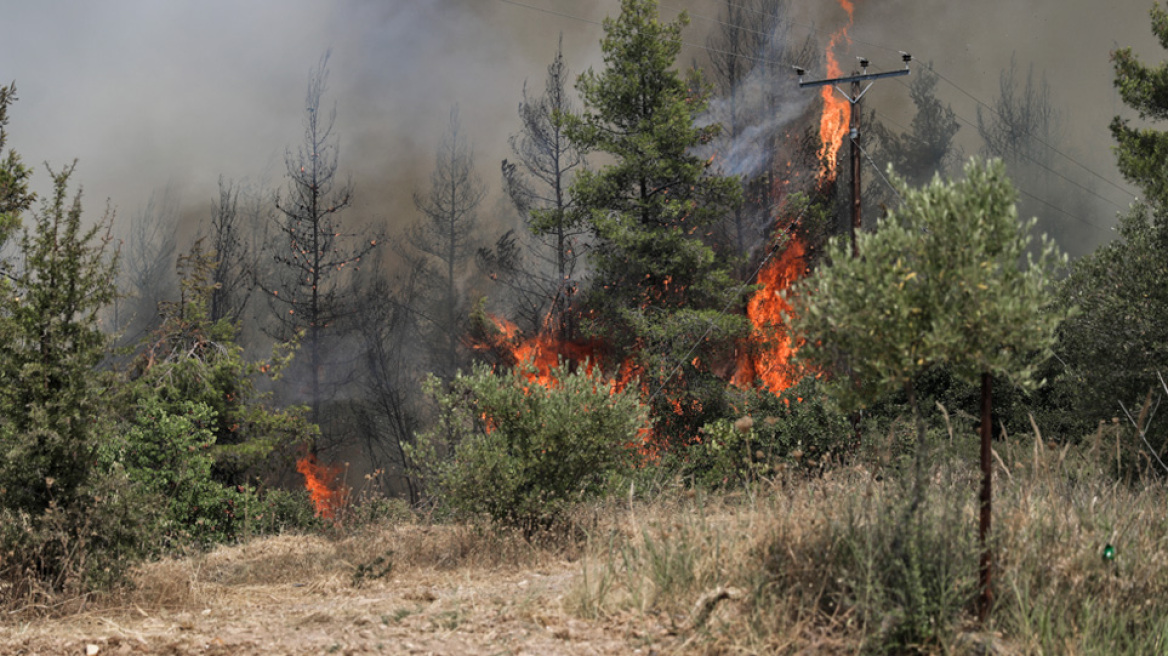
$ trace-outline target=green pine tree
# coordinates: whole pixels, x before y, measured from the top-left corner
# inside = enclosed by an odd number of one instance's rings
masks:
[[[604,20],[604,70],[584,72],[577,84],[585,111],[567,121],[567,136],[584,151],[603,153],[606,166],[578,173],[571,190],[576,219],[586,225],[593,235],[591,288],[586,296],[582,330],[611,342],[617,362],[629,361],[640,374],[643,388],[656,395],[652,408],[659,437],[669,440],[687,437],[694,429],[719,414],[722,386],[708,366],[728,352],[734,338],[747,331],[745,319],[719,313],[733,299],[737,285],[730,275],[729,263],[716,261],[714,252],[704,240],[714,221],[742,202],[739,179],[715,175],[692,150],[716,136],[718,125],[697,126],[695,119],[705,110],[709,90],[696,69],[683,76],[673,67],[681,47],[681,29],[689,22],[684,12],[675,23],[661,23],[656,0],[623,0],[620,17]]]
[[[1120,170],[1127,179],[1141,187],[1152,204],[1158,207],[1168,206],[1168,133],[1150,128],[1131,127],[1129,120],[1116,116],[1111,123],[1111,131],[1117,143],[1116,150]],[[1125,104],[1137,111],[1140,119],[1158,121],[1168,119],[1168,61],[1153,67],[1141,63],[1129,47],[1114,51],[1112,57],[1116,77],[1114,83]],[[1156,3],[1151,10],[1152,29],[1162,46],[1168,50],[1168,13]]]
[[[10,284],[0,299],[0,378],[6,382],[0,388],[0,496],[4,507],[36,514],[55,504],[67,507],[91,478],[98,432],[105,416],[105,377],[95,371],[106,354],[107,337],[99,328],[98,314],[115,296],[116,258],[108,255],[110,215],[88,228],[83,228],[80,193],[67,203],[68,184],[74,165],[53,174],[53,193],[40,210],[32,213],[33,224],[20,239],[19,259]]]
[[[36,196],[28,190],[28,179],[32,171],[22,164],[20,155],[10,149],[5,156],[3,152],[7,142],[8,107],[17,100],[15,83],[0,88],[0,245],[6,243],[12,233],[20,224],[20,213],[29,209]]]
[[[1116,116],[1111,125],[1119,168],[1125,178],[1142,189],[1145,197],[1120,218],[1119,238],[1075,262],[1060,291],[1065,303],[1078,305],[1083,311],[1063,328],[1060,347],[1069,370],[1059,383],[1073,392],[1072,410],[1089,424],[1118,415],[1120,401],[1131,408],[1142,403],[1150,388],[1160,385],[1156,373],[1168,373],[1168,150],[1168,132],[1148,127],[1133,127],[1128,119]],[[1125,104],[1137,111],[1140,120],[1157,122],[1168,119],[1168,61],[1152,66],[1141,63],[1128,47],[1112,53],[1116,85]],[[1157,4],[1151,9],[1152,29],[1163,47],[1168,48],[1168,12]],[[1153,422],[1149,436],[1160,450],[1168,440],[1168,429],[1160,422]]]

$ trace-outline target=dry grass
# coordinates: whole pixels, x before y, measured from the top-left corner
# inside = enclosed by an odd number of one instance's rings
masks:
[[[975,625],[977,482],[971,445],[959,441],[938,448],[921,481],[925,501],[914,511],[912,463],[840,468],[817,476],[787,473],[739,492],[710,494],[669,484],[646,500],[617,498],[577,509],[573,531],[532,543],[515,534],[475,525],[373,525],[346,535],[282,535],[201,554],[147,563],[134,570],[133,587],[86,602],[69,617],[53,619],[14,615],[0,624],[0,651],[17,644],[30,653],[46,653],[96,634],[185,652],[218,636],[231,635],[226,653],[315,653],[339,644],[371,649],[393,636],[438,653],[490,652],[496,648],[554,653],[624,653],[639,647],[670,653],[894,653],[1123,654],[1164,653],[1168,646],[1168,493],[1163,484],[1115,482],[1100,448],[1049,448],[1032,439],[997,445],[994,540],[996,607],[989,627]],[[1101,557],[1106,543],[1116,548],[1114,562]]]
[[[591,535],[582,574],[566,603],[580,617],[605,618],[631,612],[658,614],[685,639],[686,650],[703,653],[850,653],[861,652],[986,653],[1164,653],[1168,644],[1168,496],[1162,483],[1116,484],[1093,450],[1035,448],[1036,441],[997,446],[1001,459],[996,476],[994,542],[996,606],[989,627],[977,627],[973,617],[978,547],[976,542],[978,473],[971,455],[950,447],[936,456],[923,482],[925,501],[914,514],[912,475],[852,466],[814,478],[780,477],[739,496],[665,494],[652,503],[626,510],[621,519]],[[732,590],[712,609],[702,607],[701,598],[717,590]],[[1101,557],[1106,543],[1117,549],[1114,562]]]
[[[166,559],[141,565],[133,574],[133,587],[103,600],[107,607],[123,605],[170,610],[201,608],[215,595],[250,586],[323,586],[354,587],[412,570],[426,569],[438,572],[460,570],[533,569],[562,557],[563,548],[534,546],[520,536],[473,525],[409,525],[369,528],[345,537],[289,534],[259,539],[240,545],[221,547],[202,555]]]

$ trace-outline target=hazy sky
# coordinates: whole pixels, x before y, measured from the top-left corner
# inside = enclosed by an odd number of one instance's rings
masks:
[[[516,109],[525,79],[538,86],[562,31],[567,61],[574,74],[599,63],[599,26],[497,0],[204,0],[4,1],[0,32],[0,82],[17,82],[20,100],[11,110],[10,143],[29,163],[61,165],[77,157],[90,213],[96,215],[107,197],[125,218],[143,205],[151,191],[172,184],[193,221],[211,203],[219,176],[277,183],[282,178],[284,149],[299,144],[306,79],[324,51],[332,48],[329,104],[336,102],[342,172],[354,177],[361,216],[400,226],[416,218],[409,192],[425,183],[452,104],[460,104],[463,123],[473,140],[480,175],[498,197],[500,159],[507,156],[507,136],[517,129]],[[896,50],[908,50],[978,99],[989,103],[997,95],[998,75],[1013,53],[1020,67],[1045,73],[1064,112],[1066,141],[1059,147],[1105,179],[1119,183],[1106,124],[1115,113],[1126,113],[1112,87],[1108,52],[1130,44],[1148,62],[1166,58],[1149,29],[1150,0],[982,0],[857,0],[852,47],[840,60],[863,54],[884,67],[897,65]],[[1131,197],[1073,164],[1066,174],[1112,202],[1068,208],[1080,218],[1106,227]],[[798,9],[793,33],[823,39],[846,20],[833,0],[791,0]],[[668,0],[661,3],[666,19],[685,7],[693,17],[685,41],[702,45],[724,0]],[[525,4],[590,20],[617,13],[619,0],[518,0]],[[907,124],[908,92],[891,81],[873,90],[868,106]],[[976,102],[943,81],[938,94],[969,122],[976,119]],[[967,149],[977,149],[974,128],[964,124],[960,133]],[[688,48],[682,63],[704,56],[700,49]],[[1034,190],[1057,204],[1058,190]],[[500,206],[490,200],[482,212],[492,215]],[[44,190],[47,177],[38,171],[36,188]]]

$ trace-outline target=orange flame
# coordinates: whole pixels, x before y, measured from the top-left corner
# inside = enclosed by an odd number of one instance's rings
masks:
[[[731,383],[744,387],[757,381],[773,394],[778,394],[795,384],[798,376],[790,361],[796,350],[790,335],[783,329],[783,314],[790,314],[790,305],[780,294],[803,275],[806,265],[805,260],[806,250],[802,241],[793,235],[791,240],[780,257],[771,260],[759,274],[757,283],[763,286],[753,294],[747,305],[747,316],[755,327],[753,342],[740,352],[738,366]]]
[[[849,128],[849,101],[837,94],[834,86],[828,85],[821,89],[824,107],[820,122],[819,136],[822,146],[820,157],[824,163],[819,178],[821,183],[834,178],[836,157],[844,136]],[[846,33],[853,23],[854,5],[850,0],[839,0],[841,6],[848,13],[848,23],[833,34],[826,51],[827,67],[827,76],[831,78],[840,77],[843,73],[835,54],[835,50],[840,39],[845,38],[850,42],[850,38]]]
[[[342,467],[320,464],[314,454],[309,453],[297,461],[296,470],[305,477],[305,487],[309,492],[317,516],[326,519],[335,519],[337,512],[346,504],[349,494],[348,488],[336,482],[342,471]]]
[[[507,357],[509,366],[528,362],[535,370],[524,373],[529,380],[544,387],[553,387],[559,384],[550,373],[562,360],[572,363],[581,364],[587,361],[587,371],[591,371],[598,362],[601,345],[595,341],[569,341],[558,338],[548,321],[539,333],[531,337],[521,337],[519,328],[512,322],[503,318],[488,314],[499,334],[488,342],[473,344],[474,348],[481,350],[491,349]]]

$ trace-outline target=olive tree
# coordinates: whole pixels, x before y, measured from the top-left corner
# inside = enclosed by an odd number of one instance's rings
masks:
[[[1000,161],[969,161],[962,180],[948,181],[937,176],[923,188],[911,189],[902,179],[892,176],[903,203],[878,225],[877,232],[858,234],[859,258],[848,257],[848,244],[837,238],[830,244],[828,262],[793,288],[793,326],[805,339],[798,358],[813,368],[830,373],[828,385],[841,406],[860,408],[883,394],[902,387],[910,399],[919,441],[925,435],[913,387],[914,378],[930,366],[946,363],[957,377],[981,386],[981,462],[983,473],[979,535],[983,543],[989,530],[992,486],[990,441],[993,377],[1004,378],[1023,388],[1037,387],[1036,367],[1050,355],[1057,327],[1071,310],[1057,304],[1050,288],[1054,268],[1066,260],[1044,235],[1037,258],[1027,251],[1034,220],[1018,221],[1016,210],[1017,194]],[[982,555],[980,617],[985,618],[992,596],[990,585],[990,552]]]

